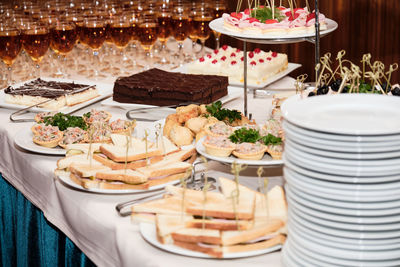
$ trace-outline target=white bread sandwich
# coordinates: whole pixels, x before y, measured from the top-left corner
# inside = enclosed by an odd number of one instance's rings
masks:
[[[148,147],[147,152],[145,148],[143,149],[135,149],[131,146],[127,147],[123,147],[109,144],[102,144],[100,147],[100,151],[107,156],[107,157],[116,162],[123,162],[127,161],[129,162],[137,160],[145,159],[156,156],[162,155],[162,151],[160,150],[161,149]]]
[[[90,144],[86,143],[80,143],[76,144],[70,144],[66,145],[66,155],[86,154],[90,153],[89,152],[89,146],[92,154],[98,152],[100,152],[100,149],[101,143],[92,143],[90,147]]]

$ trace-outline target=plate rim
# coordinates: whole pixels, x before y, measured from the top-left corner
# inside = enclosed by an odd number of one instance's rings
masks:
[[[36,144],[32,141],[33,135],[29,126],[29,130],[28,128],[17,132],[14,136],[14,143],[19,147],[25,150],[36,153],[45,155],[64,156],[66,152],[66,150],[62,148],[49,148],[42,146],[40,146]],[[27,145],[24,141],[26,139],[31,141],[31,146]]]

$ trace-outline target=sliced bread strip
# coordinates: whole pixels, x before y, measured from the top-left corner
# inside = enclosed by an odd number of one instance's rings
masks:
[[[107,157],[116,162],[123,162],[127,161],[129,162],[143,159],[150,158],[156,156],[162,155],[162,151],[160,150],[161,149],[148,147],[147,152],[146,154],[146,149],[135,149],[131,147],[128,148],[109,144],[102,144],[104,145],[100,146],[100,151],[107,156]]]
[[[139,184],[147,182],[148,178],[149,177],[140,172],[129,169],[123,170],[125,169],[122,170],[114,170],[98,171],[95,176],[97,179],[106,180],[121,181],[130,184]]]
[[[177,241],[173,240],[173,244],[182,248],[198,252],[204,253],[216,258],[222,258],[223,254],[222,248],[220,246],[214,245],[205,245],[198,243],[193,243]]]
[[[145,159],[129,162],[128,162],[125,167],[125,163],[121,163],[113,161],[103,154],[95,154],[94,153],[93,158],[102,163],[102,164],[107,166],[114,170],[118,170],[127,168],[130,169],[135,170],[139,168],[147,166],[148,163],[153,164],[158,162],[162,160],[164,157],[160,155],[158,156],[151,157],[148,161]]]

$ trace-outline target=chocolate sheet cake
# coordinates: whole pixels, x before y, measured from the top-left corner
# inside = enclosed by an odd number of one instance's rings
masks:
[[[190,101],[201,103],[210,103],[226,95],[227,95],[228,77],[209,75],[195,75],[169,72],[158,69],[152,69],[127,77],[122,77],[117,79],[114,85],[114,90],[113,99],[118,102],[125,103],[133,103],[155,105],[161,106],[178,104]]]

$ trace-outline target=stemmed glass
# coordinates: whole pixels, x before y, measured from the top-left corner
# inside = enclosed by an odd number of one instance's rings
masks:
[[[7,66],[8,72],[8,82],[11,86],[13,84],[12,73],[12,65],[15,60],[20,52],[22,47],[21,33],[19,29],[12,25],[10,25],[4,22],[0,22],[0,57]]]
[[[119,59],[123,66],[127,67],[129,60],[124,51],[124,50],[128,45],[132,37],[132,31],[133,31],[131,18],[126,14],[120,14],[110,19],[110,35],[113,42],[120,51],[120,55]]]
[[[60,70],[60,76],[64,78],[67,77],[65,65],[66,65],[66,58],[67,54],[71,52],[74,47],[78,37],[75,24],[63,19],[59,19],[61,20],[56,21],[50,31],[51,41],[50,45],[54,52],[58,55],[58,59],[61,61]]]
[[[183,3],[178,2],[174,9],[172,20],[173,22],[173,35],[178,44],[178,56],[179,58],[178,63],[180,67],[184,64],[183,45],[184,40],[188,37],[190,29],[190,24],[189,11]]]
[[[22,38],[23,47],[26,52],[36,64],[37,76],[41,77],[40,63],[49,48],[50,40],[48,25],[42,22],[38,22],[28,21],[24,26]]]
[[[194,28],[196,32],[196,36],[200,39],[201,43],[200,57],[203,57],[204,55],[205,41],[209,38],[211,33],[211,29],[209,27],[209,22],[213,19],[212,15],[210,11],[205,5],[201,4],[200,5],[196,5],[195,10],[196,10],[195,15],[193,19],[193,28]]]
[[[171,35],[172,33],[172,15],[170,5],[168,1],[166,0],[162,0],[160,4],[157,17],[158,23],[158,40],[160,41],[161,45],[160,53],[161,57],[160,64],[168,64],[169,62],[166,57],[166,43]]]
[[[227,7],[226,1],[224,0],[217,0],[213,1],[210,1],[212,9],[213,9],[213,15],[214,19],[221,18],[223,14],[228,12]],[[216,45],[216,49],[219,49],[220,45],[220,39],[221,33],[213,30],[212,32],[213,32],[215,40]]]
[[[93,53],[94,79],[98,79],[104,77],[100,73],[99,68],[100,64],[99,51],[105,41],[106,35],[106,21],[100,16],[92,16],[84,18],[82,33],[84,37],[85,43],[92,49]]]
[[[194,19],[196,16],[198,11],[196,7],[197,6],[196,2],[193,2],[191,7],[190,16],[190,23],[189,38],[191,39],[192,43],[192,58],[191,58],[193,61],[197,59],[195,48],[197,43],[198,38],[197,34],[197,30],[194,24]]]
[[[150,53],[151,50],[158,37],[157,22],[156,14],[147,12],[147,13],[141,15],[139,19],[139,24],[137,27],[137,36],[142,48],[144,49],[145,53],[146,64],[145,69],[147,70],[151,68],[153,64]]]

